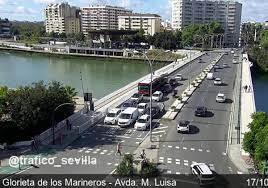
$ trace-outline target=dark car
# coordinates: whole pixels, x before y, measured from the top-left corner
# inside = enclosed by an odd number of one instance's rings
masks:
[[[162,88],[162,92],[165,94],[167,94],[171,92],[172,92],[173,89],[171,85],[169,84],[165,84]]]
[[[152,117],[153,119],[159,117],[165,110],[165,108],[164,103],[153,103],[152,106]],[[150,115],[150,108],[148,108],[148,110],[146,112],[147,115]]]
[[[172,86],[176,86],[177,84],[177,80],[172,78],[172,79],[169,80],[169,84]]]
[[[204,117],[206,116],[207,112],[207,108],[205,107],[200,106],[199,108],[198,106],[195,112],[195,116]]]
[[[132,99],[130,99],[126,101],[121,105],[121,109],[124,110],[129,107],[136,107],[137,105],[137,101]]]

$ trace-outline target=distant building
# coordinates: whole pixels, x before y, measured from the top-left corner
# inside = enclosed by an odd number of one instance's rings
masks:
[[[128,14],[132,12],[131,10],[128,10],[122,7],[111,6],[105,5],[107,6],[95,6],[85,7],[81,9],[82,11],[81,17],[82,27],[82,31],[86,36],[90,30],[118,30],[118,17],[122,15]]]
[[[79,8],[72,6],[71,6],[67,3],[62,3],[60,4],[50,4],[46,7],[45,12],[45,20],[46,32],[49,33],[53,32],[58,33],[67,33],[65,34],[77,33],[81,32],[81,23],[80,12]]]
[[[11,24],[9,20],[7,19],[1,19],[0,17],[0,37],[10,37],[11,33],[10,32]]]
[[[161,23],[162,30],[167,31],[172,31],[173,30],[172,27],[171,22],[167,20],[165,21],[162,20]]]
[[[119,24],[118,29],[123,30],[138,30],[143,29],[145,33],[145,35],[149,35],[153,36],[156,33],[161,31],[161,18],[159,15],[155,14],[144,14],[132,13],[134,14],[130,14],[119,16],[118,20]]]
[[[241,16],[242,8],[242,4],[234,1],[212,0],[172,0],[172,29],[182,29],[187,26],[194,23],[200,24],[209,23],[216,21],[220,23],[225,31],[224,42],[226,46],[238,46],[239,42],[240,32]]]

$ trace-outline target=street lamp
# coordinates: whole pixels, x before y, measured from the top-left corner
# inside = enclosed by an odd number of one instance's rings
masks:
[[[51,123],[52,121],[53,135],[53,145],[55,145],[55,115],[56,111],[63,107],[64,106],[68,106],[66,105],[72,106],[75,104],[71,103],[64,103],[62,104],[61,104],[54,109],[52,116],[52,120]]]

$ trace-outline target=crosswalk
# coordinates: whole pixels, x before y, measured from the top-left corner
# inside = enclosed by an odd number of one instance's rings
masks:
[[[162,147],[168,149],[172,149],[174,152],[174,148],[176,150],[180,150],[194,152],[200,152],[211,153],[212,151],[208,148],[199,148],[191,147],[181,146],[167,145],[163,144],[165,145],[162,145]],[[224,155],[224,154],[225,153],[221,154]]]

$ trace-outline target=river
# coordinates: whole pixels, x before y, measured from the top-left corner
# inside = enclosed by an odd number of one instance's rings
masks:
[[[96,59],[90,58],[91,59],[83,58],[70,58],[50,57],[45,55],[39,54],[20,53],[0,51],[0,86],[6,85],[11,88],[15,88],[21,85],[25,86],[41,80],[48,82],[54,80],[62,82],[63,84],[72,86],[79,92],[79,96],[82,96],[82,84],[80,78],[80,70],[81,70],[83,79],[84,91],[93,92],[93,97],[98,99],[110,93],[147,74],[149,71],[148,65],[144,62],[125,62],[122,60]],[[161,65],[157,65],[158,69]]]
[[[268,74],[253,74],[253,81],[255,98],[256,108],[257,111],[263,111],[268,113]]]

